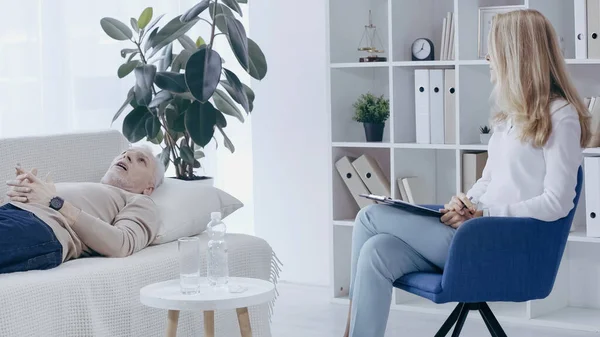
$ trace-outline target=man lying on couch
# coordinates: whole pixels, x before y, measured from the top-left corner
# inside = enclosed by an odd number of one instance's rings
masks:
[[[115,158],[100,183],[54,183],[49,179],[43,180],[36,176],[37,170],[26,172],[17,167],[17,179],[6,182],[10,187],[7,196],[10,202],[0,207],[0,273],[33,270],[40,270],[53,268],[68,260],[84,256],[99,255],[110,257],[123,257],[128,256],[144,248],[153,241],[161,225],[154,202],[148,197],[162,182],[164,174],[164,166],[148,149],[135,147],[124,152]]]

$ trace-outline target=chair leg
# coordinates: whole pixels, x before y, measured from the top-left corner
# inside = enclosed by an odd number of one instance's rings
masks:
[[[491,310],[485,301],[484,303],[480,303],[479,311],[485,322],[488,329],[493,337],[508,337],[504,331]]]
[[[435,335],[435,337],[445,337],[454,325],[458,319],[462,309],[465,305],[465,303],[459,303]]]
[[[467,316],[470,310],[470,308],[469,304],[465,304],[462,309],[458,318],[455,328],[453,332],[452,337],[459,337],[460,333],[462,329]]]

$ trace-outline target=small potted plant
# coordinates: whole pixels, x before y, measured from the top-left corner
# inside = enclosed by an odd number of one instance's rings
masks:
[[[367,142],[382,142],[385,123],[389,117],[390,112],[389,105],[389,100],[384,98],[383,95],[378,97],[370,93],[366,93],[361,95],[353,105],[355,112],[353,119],[358,122],[363,123]]]
[[[491,137],[491,129],[486,125],[484,126],[482,126],[479,128],[480,132],[480,141],[481,143],[486,145],[488,144]]]

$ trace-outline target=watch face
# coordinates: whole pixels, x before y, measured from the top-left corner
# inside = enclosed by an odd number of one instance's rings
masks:
[[[412,52],[415,57],[416,58],[422,60],[427,58],[431,53],[431,46],[427,40],[423,39],[419,39],[414,42],[412,49]]]
[[[56,210],[61,209],[63,205],[63,201],[61,198],[55,197],[51,199],[50,203],[50,207]]]

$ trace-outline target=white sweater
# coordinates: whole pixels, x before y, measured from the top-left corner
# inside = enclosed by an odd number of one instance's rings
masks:
[[[466,194],[484,211],[484,215],[495,216],[529,217],[545,221],[553,221],[566,216],[573,207],[578,168],[582,163],[583,158],[580,137],[581,132],[578,114],[574,107],[563,100],[553,102],[551,108],[552,132],[546,144],[540,149],[519,140],[517,126],[512,126],[511,122],[496,126],[488,147],[488,160],[481,177]]]

